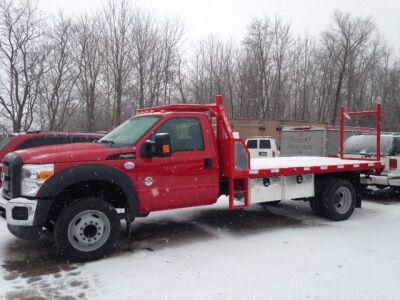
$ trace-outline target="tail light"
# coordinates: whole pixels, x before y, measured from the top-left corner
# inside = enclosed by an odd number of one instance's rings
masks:
[[[275,157],[275,151],[272,151],[272,157]]]
[[[390,170],[396,170],[397,168],[397,159],[389,159],[389,164]]]

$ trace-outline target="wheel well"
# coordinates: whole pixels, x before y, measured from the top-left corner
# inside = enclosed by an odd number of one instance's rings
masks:
[[[320,185],[324,181],[331,179],[345,179],[351,182],[354,187],[356,191],[356,207],[361,208],[361,197],[360,192],[361,188],[360,179],[360,174],[356,172],[342,172],[338,173],[318,174],[315,175],[315,187],[316,191],[319,191],[324,187]]]
[[[64,189],[54,200],[50,209],[49,216],[49,220],[55,220],[62,209],[68,206],[68,204],[80,198],[89,197],[97,197],[106,201],[113,205],[116,208],[128,208],[129,206],[128,199],[121,187],[116,184],[112,182],[101,180],[91,180],[73,184]]]

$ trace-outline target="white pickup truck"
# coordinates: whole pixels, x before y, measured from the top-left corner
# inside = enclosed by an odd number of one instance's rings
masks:
[[[278,148],[277,144],[274,138],[267,136],[253,136],[255,137],[248,138],[245,143],[249,151],[251,158],[264,157],[278,157],[280,156],[280,152]]]
[[[400,188],[400,133],[386,133],[381,135],[381,161],[385,163],[385,169],[378,175],[361,176],[361,184],[369,186],[374,186],[380,189],[388,187],[396,188]],[[344,146],[344,150],[346,157],[363,158],[376,157],[376,135],[369,134],[367,135],[357,135],[349,137],[345,142]]]

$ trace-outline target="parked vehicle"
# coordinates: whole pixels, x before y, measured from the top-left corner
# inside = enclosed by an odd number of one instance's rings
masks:
[[[281,156],[315,156],[336,157],[339,150],[340,126],[331,126],[327,125],[325,126],[308,126],[284,127],[281,132]],[[345,138],[362,133],[371,133],[375,129],[359,127],[346,127],[345,132]]]
[[[2,161],[6,154],[18,150],[31,148],[35,147],[63,144],[75,143],[92,142],[99,139],[104,136],[103,134],[85,133],[77,133],[55,132],[43,132],[37,131],[35,132],[17,133],[13,133],[0,135],[0,161]],[[0,165],[0,174],[2,169]],[[0,188],[2,183],[0,181]]]
[[[249,150],[250,156],[251,158],[260,157],[278,157],[280,156],[280,152],[278,148],[277,144],[274,138],[267,136],[255,136],[250,138],[246,139],[245,143],[248,150]]]
[[[361,177],[361,182],[363,185],[374,186],[380,188],[393,187],[397,188],[400,187],[400,133],[386,133],[381,135],[381,159],[385,164],[384,170],[378,175],[369,175]],[[357,135],[348,138],[345,142],[344,147],[344,151],[345,155],[354,158],[361,158],[359,157],[367,158],[376,157],[376,135]]]
[[[0,198],[0,205],[11,233],[22,239],[38,239],[44,227],[54,224],[54,242],[60,253],[70,260],[79,261],[98,259],[111,252],[120,236],[120,218],[125,218],[128,224],[137,217],[145,216],[152,212],[170,209],[214,204],[221,195],[228,195],[230,209],[243,209],[252,204],[292,199],[297,200],[308,200],[314,213],[335,221],[345,220],[351,216],[355,207],[361,207],[360,188],[360,174],[378,174],[385,167],[381,161],[351,160],[323,157],[257,158],[250,159],[248,150],[242,140],[234,136],[223,106],[222,96],[218,96],[214,105],[172,105],[139,110],[138,114],[125,122],[95,143],[69,145],[68,150],[61,146],[44,147],[9,153],[3,161],[4,186]],[[217,124],[215,135],[212,124]]]

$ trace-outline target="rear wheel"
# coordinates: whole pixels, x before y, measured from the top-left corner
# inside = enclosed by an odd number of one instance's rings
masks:
[[[342,179],[332,179],[327,181],[322,193],[322,208],[324,213],[327,218],[335,221],[339,221],[348,219],[352,214],[354,210],[356,201],[356,192],[352,184],[348,180]]]
[[[318,194],[317,197],[314,197],[310,199],[310,206],[314,214],[320,217],[326,217],[322,206],[322,202]]]
[[[324,188],[326,184],[326,180],[320,179],[316,182],[315,191],[315,197],[310,198],[310,206],[314,214],[318,216],[319,217],[326,217],[322,205],[322,193]]]
[[[54,233],[54,239],[59,252],[68,259],[72,261],[85,261],[98,259],[103,257],[110,253],[114,248],[118,240],[120,233],[120,220],[114,207],[109,203],[103,200],[96,198],[83,198],[72,202],[66,209],[61,212],[56,221]]]

